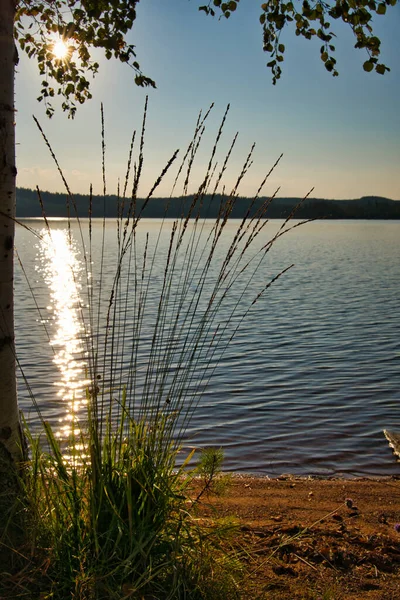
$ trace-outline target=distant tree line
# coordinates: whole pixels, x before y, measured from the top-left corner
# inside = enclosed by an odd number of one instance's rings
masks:
[[[37,191],[25,188],[17,188],[17,218],[42,216],[44,210],[46,217],[88,217],[90,212],[93,218],[104,217],[115,218],[122,212],[126,214],[130,200],[126,199],[123,201],[115,195],[95,196],[90,200],[88,195],[75,194],[72,199],[61,193],[41,192],[43,209],[39,200]],[[307,198],[296,211],[296,218],[361,219],[400,219],[400,202],[377,196],[368,196],[357,199],[336,200],[317,198]],[[187,215],[193,202],[194,196],[172,198],[153,198],[148,201],[142,213],[143,218],[177,218]],[[199,215],[203,218],[217,218],[224,199],[221,195],[206,195],[197,200],[192,216]],[[301,198],[274,198],[267,211],[268,218],[286,218],[301,201]],[[252,198],[238,197],[233,207],[229,218],[242,218],[247,214]],[[251,208],[250,215],[254,215],[267,198],[263,197],[256,200]],[[136,199],[136,215],[142,210],[144,199]]]

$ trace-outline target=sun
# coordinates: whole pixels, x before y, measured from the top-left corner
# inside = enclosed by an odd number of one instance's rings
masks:
[[[54,44],[52,50],[52,52],[54,56],[57,60],[66,60],[68,56],[69,52],[69,49],[62,39],[58,39]]]

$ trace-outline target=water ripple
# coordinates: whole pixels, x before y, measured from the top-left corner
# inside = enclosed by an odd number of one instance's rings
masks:
[[[400,222],[330,221],[311,224],[284,237],[271,254],[265,273],[260,273],[260,281],[296,260],[296,266],[273,287],[262,302],[257,303],[220,363],[207,387],[188,429],[186,438],[188,446],[222,446],[225,450],[225,466],[227,470],[278,475],[283,472],[325,475],[391,475],[400,473],[400,465],[395,461],[382,433],[383,428],[400,429]],[[20,273],[16,274],[17,345],[19,358],[40,405],[49,419],[63,418],[63,409],[54,387],[57,378],[51,348],[42,329],[32,325],[44,319],[54,334],[54,316],[47,309],[49,297],[36,271],[31,239],[26,231],[18,230],[17,246],[43,312],[40,318]],[[20,380],[20,403],[33,421],[34,415],[25,388]],[[110,263],[104,271],[111,279],[113,255],[109,244],[108,251]],[[144,329],[142,339],[151,345],[151,329]],[[132,342],[133,334],[127,331],[127,341]],[[101,231],[95,229],[94,234],[100,237]]]

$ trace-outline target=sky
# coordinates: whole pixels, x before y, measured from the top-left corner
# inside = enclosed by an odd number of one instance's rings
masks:
[[[202,0],[141,0],[128,42],[136,45],[137,58],[144,73],[156,81],[158,89],[136,87],[133,72],[128,66],[100,57],[100,72],[91,85],[93,99],[79,107],[74,121],[69,120],[55,101],[56,113],[50,121],[46,116],[44,104],[37,102],[41,79],[34,60],[29,60],[21,51],[16,80],[17,186],[63,192],[63,184],[32,117],[37,117],[50,141],[73,193],[88,193],[91,183],[95,193],[102,193],[100,103],[104,104],[106,128],[106,168],[108,193],[116,193],[118,182],[124,180],[131,136],[134,130],[140,130],[145,96],[150,96],[144,155],[145,163],[138,196],[145,195],[174,151],[180,149],[182,156],[190,142],[199,112],[214,104],[192,174],[191,192],[202,181],[219,124],[228,104],[230,109],[221,142],[217,161],[221,164],[236,131],[239,135],[223,184],[228,192],[234,184],[252,144],[256,144],[252,166],[240,186],[241,195],[252,196],[280,153],[284,155],[263,189],[263,195],[270,195],[280,186],[279,197],[302,197],[314,188],[311,196],[340,199],[376,195],[400,201],[400,5],[389,8],[385,17],[375,17],[374,28],[382,43],[382,61],[392,69],[383,76],[363,71],[362,64],[368,58],[362,51],[354,49],[354,36],[343,24],[331,24],[335,32],[339,77],[333,78],[325,69],[319,57],[320,42],[301,39],[287,28],[281,39],[286,47],[282,78],[273,87],[270,70],[266,66],[270,56],[262,51],[262,30],[259,20],[261,2],[243,0],[229,20],[208,17],[197,9]],[[178,164],[157,189],[156,197],[170,195]],[[179,195],[183,188],[178,186],[174,195]]]

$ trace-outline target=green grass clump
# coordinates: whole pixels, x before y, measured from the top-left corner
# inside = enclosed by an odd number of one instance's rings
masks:
[[[127,197],[135,135],[132,142],[116,228],[118,256],[110,289],[105,284],[107,224],[103,221],[103,244],[98,272],[94,273],[91,206],[87,232],[79,221],[81,250],[86,270],[86,294],[79,307],[83,324],[87,375],[86,414],[75,414],[70,440],[57,439],[49,423],[42,419],[43,432],[37,438],[27,431],[30,453],[20,480],[21,492],[13,510],[13,531],[3,526],[2,548],[7,556],[0,584],[0,596],[18,598],[96,600],[113,598],[214,600],[239,597],[240,563],[231,551],[226,528],[202,523],[196,517],[195,507],[210,491],[221,491],[228,482],[220,475],[223,451],[207,449],[193,466],[193,452],[182,459],[182,452],[190,420],[219,361],[253,305],[287,269],[274,272],[255,289],[256,274],[275,241],[289,230],[288,218],[268,242],[262,237],[270,199],[258,211],[252,210],[268,176],[261,183],[254,198],[249,199],[248,212],[230,236],[223,261],[216,258],[241,182],[251,165],[252,149],[230,194],[220,194],[223,179],[235,142],[236,136],[218,172],[216,156],[226,115],[218,132],[203,181],[180,219],[162,222],[154,245],[139,227],[144,208],[177,158],[175,153],[148,194],[138,214],[135,207],[142,167],[146,113],[145,109],[138,158],[134,165],[131,196]],[[177,172],[174,187],[182,176],[184,197],[187,193],[190,175],[203,135],[207,114],[198,118],[193,138]],[[198,216],[206,196],[220,202],[219,217],[210,223]],[[197,474],[203,483],[196,497],[191,496],[190,485]],[[154,288],[155,266],[161,263],[163,276],[158,288]],[[68,195],[69,207],[74,208],[73,196],[60,170]],[[163,248],[161,235],[169,234],[168,246]],[[51,228],[45,218],[46,233],[51,243]]]
[[[90,442],[100,442],[76,469],[65,465],[61,447],[48,426],[46,431],[49,450],[43,451],[35,439],[29,439],[32,456],[23,479],[24,493],[21,497],[19,521],[25,533],[25,553],[30,551],[31,557],[22,569],[23,560],[20,555],[20,571],[36,568],[34,585],[40,590],[41,598],[65,599],[120,598],[217,598],[236,597],[235,569],[226,565],[234,564],[221,548],[221,530],[201,527],[194,518],[194,502],[189,499],[188,488],[197,470],[185,471],[186,463],[176,470],[176,452],[166,445],[164,452],[154,452],[154,436],[163,436],[165,423],[160,423],[157,433],[152,433],[144,423],[132,424],[126,437],[106,434],[101,442],[92,431]]]

